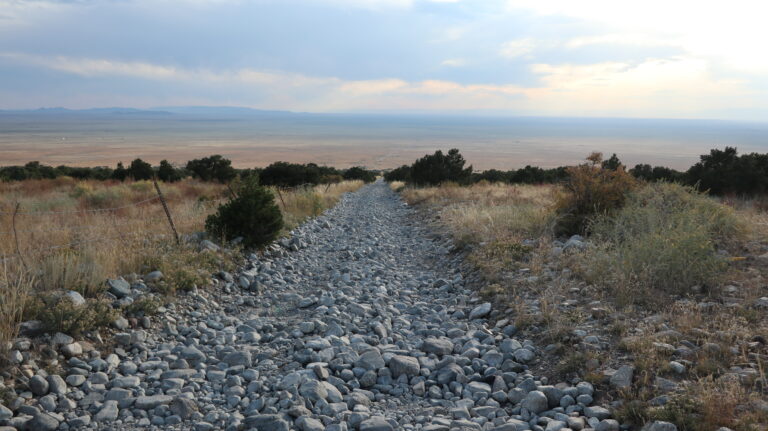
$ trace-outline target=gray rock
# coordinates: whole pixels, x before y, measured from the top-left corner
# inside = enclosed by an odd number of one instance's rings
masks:
[[[545,431],[559,431],[564,429],[567,428],[567,424],[565,422],[557,420],[553,420],[549,422],[548,421]]]
[[[278,415],[274,414],[261,414],[259,415],[250,416],[245,419],[245,427],[256,429],[259,431],[289,431],[289,424]]]
[[[84,305],[86,302],[85,298],[78,292],[69,290],[62,296],[65,298],[69,300],[73,305],[78,306]]]
[[[620,425],[617,420],[611,419],[605,419],[601,420],[595,428],[595,431],[620,431]]]
[[[78,356],[83,354],[83,350],[80,343],[73,343],[62,346],[61,351],[65,357],[70,358],[74,356]]]
[[[384,417],[380,416],[374,416],[370,418],[361,422],[359,428],[360,431],[393,431],[394,428],[392,426]]]
[[[187,398],[177,397],[170,404],[170,410],[173,414],[179,416],[182,420],[187,420],[198,410],[195,401]]]
[[[357,361],[355,361],[355,366],[368,370],[377,370],[385,366],[385,362],[380,352],[376,349],[371,349],[361,354]]]
[[[67,385],[61,376],[57,375],[49,375],[46,380],[49,385],[49,392],[52,393],[61,395],[66,393],[67,389]]]
[[[43,377],[39,375],[35,375],[29,379],[28,385],[32,393],[38,396],[42,396],[47,394],[49,390],[49,384],[47,380]]]
[[[199,244],[199,250],[202,251],[207,251],[218,252],[220,249],[220,247],[214,243],[208,240],[202,240]]]
[[[206,355],[195,346],[188,346],[183,348],[180,354],[181,358],[191,361],[203,361],[206,359]]]
[[[392,373],[392,376],[396,378],[402,375],[415,376],[419,374],[420,366],[417,358],[399,355],[394,355],[389,362],[389,367]]]
[[[121,316],[113,320],[112,324],[114,327],[120,330],[124,330],[128,328],[129,324],[128,320]]]
[[[548,409],[548,401],[546,396],[543,392],[539,391],[530,391],[521,402],[521,407],[526,409],[531,412],[538,414]]]
[[[299,394],[307,398],[313,402],[317,402],[319,400],[324,400],[328,397],[328,393],[326,387],[320,382],[316,380],[309,380],[302,383],[299,388]]]
[[[469,320],[472,320],[482,318],[486,316],[490,313],[492,307],[490,303],[486,302],[476,307],[470,312],[469,316]]]
[[[622,390],[626,390],[631,388],[634,371],[634,367],[629,365],[623,365],[612,375],[610,379],[610,383],[615,389]]]
[[[9,419],[13,416],[13,412],[2,404],[0,404],[0,421],[3,421]]]
[[[233,352],[226,355],[223,360],[226,363],[230,366],[236,366],[240,365],[246,367],[251,367],[252,363],[252,356],[250,352],[246,351],[240,351],[236,352]]]
[[[28,321],[20,322],[18,331],[20,336],[35,337],[40,335],[45,332],[45,327],[42,321],[36,320],[32,320]]]
[[[59,426],[60,422],[52,415],[48,413],[36,413],[33,417],[26,425],[26,429],[37,431],[52,431],[56,430]]]
[[[151,396],[141,396],[136,399],[134,403],[134,406],[139,409],[145,410],[149,410],[154,408],[160,405],[168,404],[172,402],[174,397],[167,395],[155,395]]]
[[[113,400],[105,401],[101,409],[94,415],[93,420],[97,422],[111,422],[117,419],[119,413],[118,402]]]
[[[82,375],[76,374],[72,374],[74,375],[69,375],[66,379],[66,383],[71,386],[76,387],[81,386],[86,381],[86,377]]]
[[[319,420],[306,416],[302,416],[295,421],[296,425],[303,431],[325,431],[325,426]]]
[[[454,347],[453,343],[450,339],[444,338],[428,338],[424,340],[422,345],[421,350],[428,353],[433,353],[440,356],[445,355],[452,353]]]
[[[67,421],[67,424],[72,428],[83,428],[88,426],[91,422],[91,416],[87,415],[76,417]]]
[[[107,279],[108,292],[110,293],[119,299],[123,298],[131,294],[131,289],[130,284],[126,281],[122,279]]]
[[[365,372],[363,376],[359,380],[360,386],[364,388],[369,388],[373,387],[376,383],[377,379],[377,374],[375,370],[370,370]]]
[[[526,348],[522,348],[517,350],[513,353],[513,356],[517,362],[524,363],[529,363],[535,359],[535,353],[530,350]]]
[[[152,271],[144,276],[144,281],[150,283],[160,281],[163,277],[163,273],[160,271]]]
[[[662,421],[655,421],[645,425],[642,429],[642,431],[677,431],[677,426],[671,423]]]
[[[600,420],[606,419],[610,417],[610,411],[604,407],[598,406],[589,406],[584,408],[584,415],[590,418],[596,418]]]

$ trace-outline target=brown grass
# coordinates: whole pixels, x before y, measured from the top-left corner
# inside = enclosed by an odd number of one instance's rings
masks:
[[[555,257],[547,252],[551,249],[554,201],[562,190],[554,186],[516,186],[496,184],[479,184],[469,187],[445,186],[422,189],[403,189],[402,194],[408,203],[428,208],[459,244],[469,248],[469,258],[487,280],[480,294],[499,303],[507,303],[511,318],[523,333],[545,344],[554,343],[564,355],[549,362],[555,365],[549,371],[563,377],[576,375],[597,385],[603,395],[624,399],[615,414],[623,422],[641,426],[650,420],[668,420],[678,425],[678,430],[713,430],[725,425],[735,430],[765,430],[768,416],[755,402],[767,402],[765,389],[768,321],[765,311],[751,306],[757,298],[768,296],[765,284],[768,274],[768,206],[765,199],[724,199],[719,202],[673,185],[639,186],[627,201],[629,206],[598,218],[604,225],[595,225],[588,250],[581,253],[569,252]],[[617,394],[607,383],[604,371],[629,363],[636,367],[632,390]],[[581,328],[612,341],[608,348],[597,353],[578,346],[571,337],[574,328]],[[655,385],[657,376],[675,381],[681,386],[665,407],[653,407],[648,402],[662,393]],[[662,342],[680,348],[682,339],[699,346],[691,356],[675,357]],[[733,381],[733,367],[756,370],[753,381]],[[674,359],[686,363],[686,372],[677,375],[669,364]],[[598,301],[604,315],[590,322],[592,303]],[[675,330],[682,337],[657,337],[657,332]],[[588,359],[599,362],[598,369],[585,368]],[[567,269],[572,276],[545,276]],[[565,309],[560,306],[567,301],[580,303]],[[536,282],[529,281],[531,275],[539,276]],[[704,289],[691,289],[695,283]]]
[[[467,187],[446,184],[439,187],[419,188],[406,188],[402,193],[404,199],[411,205],[425,204],[434,207],[439,207],[439,212],[442,222],[449,226],[457,239],[464,243],[473,243],[507,241],[536,237],[545,234],[552,220],[549,207],[553,201],[554,185],[514,185],[485,183],[481,182]]]
[[[235,266],[237,254],[198,253],[192,244],[176,245],[163,210],[151,182],[76,181],[70,178],[59,178],[54,180],[37,180],[0,184],[0,252],[3,267],[0,288],[0,342],[14,338],[16,323],[23,317],[34,318],[30,313],[36,301],[57,290],[76,290],[95,303],[103,292],[105,278],[133,273],[143,274],[153,270],[162,270],[167,279],[156,287],[162,293],[171,293],[178,289],[184,290],[205,283],[211,271]],[[180,236],[204,230],[205,218],[215,210],[219,201],[226,199],[229,190],[223,185],[186,180],[176,183],[160,184]],[[285,205],[278,201],[286,223],[286,232],[335,204],[343,193],[358,189],[363,183],[354,181],[281,192]],[[13,214],[17,205],[19,209],[14,231]]]

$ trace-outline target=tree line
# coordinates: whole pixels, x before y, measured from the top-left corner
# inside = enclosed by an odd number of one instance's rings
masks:
[[[671,168],[646,164],[638,164],[627,170],[616,154],[601,162],[601,168],[609,170],[625,170],[635,178],[651,182],[665,181],[694,186],[703,191],[719,195],[733,194],[746,195],[754,195],[768,193],[768,154],[751,153],[739,155],[735,147],[725,147],[725,150],[713,149],[707,154],[701,155],[698,162],[685,171],[679,171]],[[424,156],[410,165],[404,165],[385,173],[384,177],[386,181],[401,181],[419,186],[429,186],[449,182],[466,185],[483,181],[494,182],[530,184],[557,183],[567,180],[569,176],[567,167],[561,167],[545,169],[528,165],[523,168],[506,171],[493,169],[474,173],[472,166],[465,167],[466,162],[457,149],[452,149],[446,154],[439,150],[433,154]]]
[[[139,158],[134,159],[127,167],[120,161],[115,168],[105,167],[74,167],[62,165],[56,167],[45,165],[35,161],[22,165],[0,167],[0,181],[20,181],[34,179],[53,179],[64,176],[84,180],[110,180],[121,181],[132,180],[136,181],[149,180],[155,177],[160,181],[173,182],[189,177],[208,182],[231,183],[235,178],[248,179],[257,178],[262,185],[289,187],[334,183],[344,180],[360,180],[372,183],[379,173],[359,166],[344,169],[322,166],[313,163],[301,164],[282,162],[275,162],[264,168],[237,169],[232,166],[231,161],[220,155],[213,155],[204,158],[191,160],[181,166],[175,166],[167,160],[160,161],[159,165],[155,166]]]

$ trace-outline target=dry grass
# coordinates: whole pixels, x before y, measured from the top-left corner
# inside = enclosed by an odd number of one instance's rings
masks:
[[[35,309],[44,310],[52,292],[64,290],[78,291],[96,305],[104,289],[104,280],[109,277],[160,270],[165,274],[165,281],[156,286],[161,293],[171,293],[178,289],[185,290],[206,282],[211,271],[234,266],[237,259],[236,253],[200,253],[190,244],[176,245],[163,210],[151,182],[118,182],[76,181],[70,178],[60,178],[53,180],[37,180],[0,184],[0,255],[4,266],[0,286],[0,342],[12,339],[15,333],[15,324],[22,318],[34,318]],[[160,184],[180,236],[204,230],[205,218],[215,210],[219,201],[228,198],[227,186],[184,179],[180,183]],[[281,192],[284,204],[278,202],[286,222],[286,233],[307,218],[314,216],[335,204],[344,192],[356,190],[363,183],[352,181],[332,185]],[[18,212],[14,231],[13,214],[18,204]],[[60,320],[71,317],[71,312]]]
[[[715,253],[717,249],[731,248],[743,238],[746,224],[731,209],[691,189],[674,184],[657,183],[647,185],[629,194],[626,205],[615,213],[598,217],[591,227],[594,246],[585,252],[577,265],[580,273],[590,282],[604,286],[612,296],[621,299],[624,304],[664,300],[664,294],[686,294],[693,285],[705,285],[714,289],[727,268],[727,260]]]
[[[277,201],[283,213],[286,229],[291,230],[298,226],[306,219],[320,215],[324,210],[333,206],[344,193],[355,191],[363,185],[363,181],[345,181],[338,183],[327,185],[320,185],[313,187],[297,189],[289,192],[281,191],[282,201],[276,190],[273,190]]]
[[[406,183],[402,181],[393,181],[388,183],[390,188],[394,191],[398,192],[403,190],[406,186]]]
[[[515,185],[481,182],[467,187],[462,187],[452,184],[445,184],[438,187],[418,188],[405,188],[402,192],[403,197],[410,205],[423,205],[438,212],[441,224],[447,227],[457,245],[470,249],[469,260],[479,268],[490,283],[502,283],[503,289],[510,291],[509,285],[499,278],[504,272],[516,268],[526,267],[536,273],[541,245],[527,244],[524,240],[544,238],[548,242],[554,222],[554,214],[551,209],[557,189],[551,185]]]
[[[550,253],[553,199],[562,191],[552,186],[545,187],[480,184],[464,188],[449,185],[435,188],[401,190],[407,202],[429,208],[457,240],[470,248],[469,256],[488,283],[479,293],[494,301],[508,304],[509,316],[525,335],[541,342],[559,346],[563,357],[553,358],[551,371],[564,378],[576,376],[596,384],[606,401],[623,399],[615,414],[621,421],[640,427],[650,420],[668,420],[683,430],[713,430],[725,425],[735,430],[765,430],[768,420],[766,392],[768,347],[768,314],[752,305],[768,293],[764,280],[768,279],[768,206],[765,199],[726,199],[718,201],[666,183],[637,189],[626,205],[596,224],[586,252]],[[607,382],[606,371],[630,363],[636,367],[632,390],[617,394]],[[576,327],[610,342],[604,350],[593,351],[571,336]],[[679,391],[667,394],[670,401],[664,406],[652,406],[650,401],[663,394],[656,377],[678,382]],[[685,364],[682,375],[672,370],[671,359]],[[690,346],[690,353],[674,353],[675,349]]]
[[[439,212],[442,222],[449,226],[460,243],[486,243],[518,241],[527,238],[538,237],[546,233],[552,222],[552,214],[549,208],[553,201],[555,187],[550,185],[515,185],[482,183],[461,187],[449,184],[438,187],[420,188],[410,188],[403,190],[402,195],[407,202],[412,205],[424,204],[440,208]]]

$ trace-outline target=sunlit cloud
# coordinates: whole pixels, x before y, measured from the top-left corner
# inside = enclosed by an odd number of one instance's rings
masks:
[[[454,67],[461,67],[466,65],[467,63],[468,62],[464,59],[460,58],[455,58],[451,59],[447,59],[441,62],[441,66]]]
[[[768,39],[768,26],[762,25],[768,5],[752,1],[711,2],[654,0],[638,3],[597,0],[489,0],[480,2],[437,0],[0,0],[0,104],[13,109],[12,103],[56,105],[97,103],[109,106],[161,99],[311,111],[388,110],[477,110],[536,115],[586,115],[688,117],[722,115],[753,110],[753,117],[761,120],[768,103],[768,56],[763,56],[763,41]]]
[[[529,95],[536,103],[537,108],[561,115],[566,112],[579,112],[584,115],[609,115],[614,112],[622,112],[626,115],[640,116],[647,112],[652,112],[661,117],[676,113],[692,117],[708,109],[713,103],[740,108],[754,106],[754,99],[750,99],[748,89],[742,81],[730,79],[716,79],[710,75],[706,61],[690,58],[650,59],[639,64],[614,62],[586,65],[560,65],[538,64],[532,66],[533,72],[539,74],[544,84],[541,88],[532,90]]]
[[[501,56],[508,58],[514,58],[524,56],[533,52],[536,47],[536,41],[531,38],[524,38],[522,39],[512,40],[503,43],[499,52]]]
[[[535,0],[508,0],[508,10],[531,10],[544,15],[561,15],[575,17],[593,24],[620,31],[595,38],[592,43],[602,38],[633,45],[643,42],[667,40],[682,47],[692,55],[705,57],[720,62],[725,66],[746,71],[757,72],[768,71],[768,57],[760,54],[764,41],[768,39],[768,28],[765,24],[765,18],[768,14],[768,3],[750,0],[734,0],[727,2],[703,2],[696,0],[649,0],[642,2],[628,2],[604,0],[584,0],[580,1],[558,0],[543,1]]]

